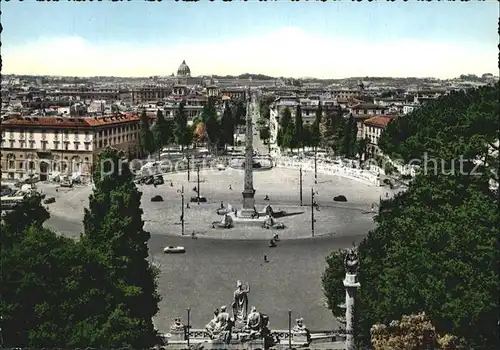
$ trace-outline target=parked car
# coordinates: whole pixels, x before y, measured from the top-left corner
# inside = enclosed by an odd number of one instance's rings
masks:
[[[163,249],[164,253],[185,253],[186,251],[184,247],[180,246],[168,246]]]
[[[49,197],[43,200],[44,204],[50,204],[55,202],[56,201],[54,197]]]
[[[157,175],[154,177],[153,184],[156,185],[160,185],[164,184],[164,179],[162,175]]]
[[[73,187],[73,183],[71,181],[65,180],[63,181],[61,181],[60,186],[60,187],[64,187],[71,188]]]
[[[217,170],[222,171],[226,169],[225,165],[220,163],[216,165]]]

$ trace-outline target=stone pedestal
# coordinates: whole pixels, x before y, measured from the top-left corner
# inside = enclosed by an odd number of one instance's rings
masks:
[[[255,201],[254,194],[255,196],[255,190],[253,189],[246,189],[242,192],[243,198],[243,210],[241,211],[246,211],[251,210],[253,214],[254,211]]]
[[[360,284],[357,280],[357,275],[350,273],[346,273],[343,283],[345,287],[346,291],[346,303],[345,301],[346,309],[346,325],[345,329],[346,337],[346,350],[355,350],[355,345],[353,332],[354,330],[354,308],[356,292],[360,285]]]
[[[310,342],[308,342],[307,332],[292,332],[292,343],[296,345],[306,345]]]
[[[168,342],[177,342],[184,341],[185,339],[185,332],[182,330],[178,330],[180,331],[170,331],[168,335]]]

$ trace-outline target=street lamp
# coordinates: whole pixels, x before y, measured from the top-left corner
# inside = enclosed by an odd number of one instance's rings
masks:
[[[181,193],[181,235],[184,235],[185,229],[184,210],[184,187],[183,184],[181,190],[177,190],[178,193]]]
[[[187,330],[186,334],[187,342],[187,346],[189,349],[190,345],[190,312],[190,307],[188,307],[187,310]]]
[[[291,350],[292,347],[291,346],[292,339],[291,338],[291,318],[292,312],[289,308],[288,313],[288,336],[289,350]]]
[[[311,225],[312,237],[314,237],[315,231],[315,222],[314,213],[314,209],[316,205],[314,198],[315,196],[318,192],[311,188]]]
[[[188,154],[187,159],[187,177],[189,183],[190,180],[190,157]]]
[[[200,203],[200,167],[198,164],[196,168],[197,170],[197,200],[198,206]]]
[[[314,151],[314,169],[315,175],[314,173],[315,180],[315,184],[317,184],[317,150],[315,146]]]
[[[303,175],[302,171],[302,167],[300,167],[299,172],[299,182],[300,200],[300,206],[304,205],[303,204],[303,179],[302,175]]]

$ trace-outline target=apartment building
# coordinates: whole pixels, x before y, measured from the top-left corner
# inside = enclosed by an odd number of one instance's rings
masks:
[[[364,132],[363,130],[365,125],[363,122],[373,117],[383,115],[388,112],[388,107],[382,106],[376,104],[366,103],[361,103],[347,108],[356,121],[358,130],[357,138],[359,139],[363,138]]]
[[[373,158],[378,155],[382,154],[378,146],[378,143],[380,136],[387,126],[395,117],[391,116],[382,115],[378,116],[372,117],[363,121],[364,126],[363,129],[363,133],[362,137],[368,140],[367,149],[367,154],[368,158]]]
[[[14,118],[1,123],[1,147],[0,151],[1,179],[21,180],[31,176],[36,176],[42,181],[47,180],[50,175],[56,173],[69,175],[73,173],[79,173],[84,180],[90,177],[93,164],[97,161],[98,155],[103,148],[109,146],[122,150],[129,157],[136,157],[140,151],[139,138],[139,116],[132,114],[118,114],[93,117],[41,117],[35,116]]]

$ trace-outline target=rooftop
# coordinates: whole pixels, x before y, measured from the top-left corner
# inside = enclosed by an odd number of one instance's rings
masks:
[[[42,127],[67,128],[96,127],[117,124],[128,122],[139,121],[139,116],[129,113],[125,114],[110,115],[91,117],[55,117],[51,116],[47,117],[29,116],[13,118],[2,122],[2,128],[9,127]]]
[[[386,128],[389,123],[395,118],[395,116],[389,115],[385,115],[383,116],[378,116],[372,117],[364,121],[365,126],[366,125],[373,126],[382,128]]]

